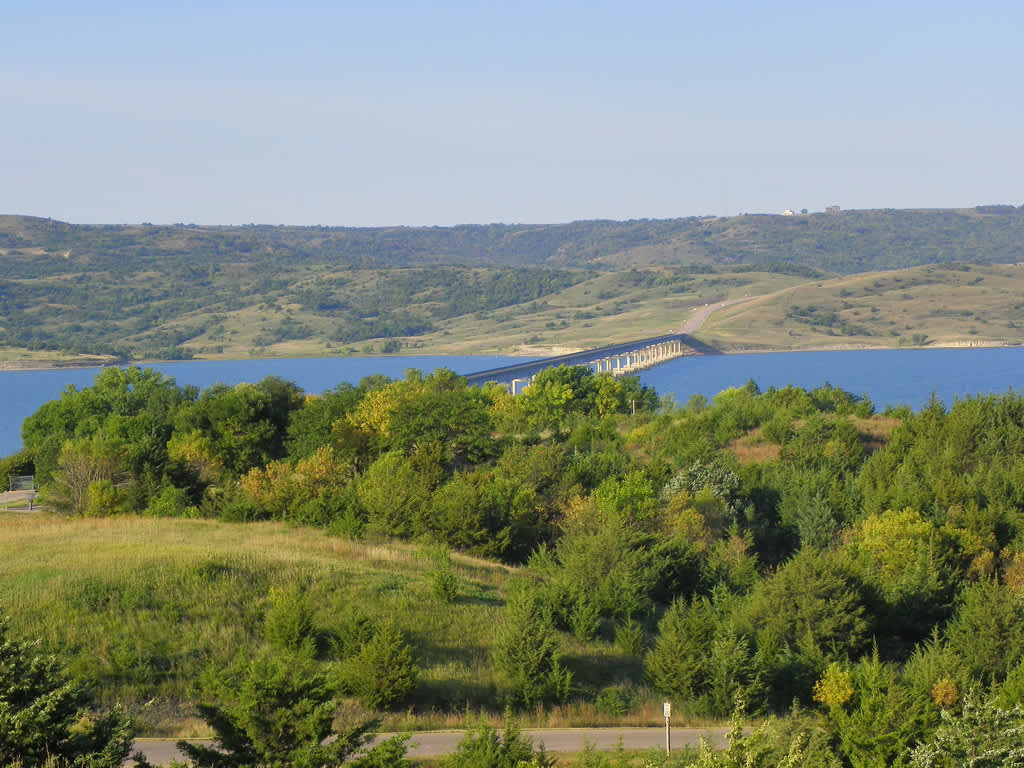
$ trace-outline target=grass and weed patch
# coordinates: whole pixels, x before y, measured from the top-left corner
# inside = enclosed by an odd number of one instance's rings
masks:
[[[267,616],[277,595],[301,594],[312,627],[332,637],[343,636],[354,610],[375,622],[389,622],[411,642],[422,675],[410,705],[419,711],[478,708],[493,700],[495,685],[490,667],[490,639],[504,603],[501,592],[508,569],[457,555],[452,566],[465,588],[455,601],[443,604],[433,595],[428,562],[416,545],[377,542],[368,544],[330,537],[319,531],[276,524],[227,524],[207,521],[124,518],[73,520],[41,516],[6,520],[0,538],[0,605],[12,618],[12,630],[63,656],[71,672],[97,682],[104,703],[126,702],[150,730],[178,734],[191,717],[190,689],[203,669],[272,644],[267,636]],[[289,615],[272,619],[279,634],[287,634]],[[341,663],[328,657],[321,662],[329,668]]]

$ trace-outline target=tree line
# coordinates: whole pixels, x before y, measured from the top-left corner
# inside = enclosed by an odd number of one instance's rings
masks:
[[[633,378],[617,379],[582,368],[548,369],[520,396],[498,387],[472,388],[451,372],[408,372],[401,381],[375,377],[313,397],[281,379],[195,391],[149,369],[106,369],[89,388],[69,390],[25,421],[23,454],[7,459],[8,470],[34,471],[43,485],[42,501],[67,515],[205,516],[231,521],[283,520],[350,537],[399,537],[439,545],[434,577],[438,596],[454,594],[445,551],[458,550],[518,566],[491,654],[503,682],[496,705],[528,710],[584,697],[606,712],[625,714],[648,689],[670,697],[686,716],[724,718],[735,712],[777,718],[768,730],[739,730],[727,756],[748,754],[753,765],[823,765],[946,765],[943,745],[1020,723],[1024,675],[1024,398],[1014,392],[876,413],[871,401],[831,386],[761,390],[753,383],[681,405],[663,401]],[[379,626],[342,654],[397,685],[373,706],[400,707],[416,682],[411,652]],[[299,603],[284,598],[264,630],[295,650],[319,637]],[[572,642],[608,643],[636,661],[597,680],[586,677],[567,649]]]

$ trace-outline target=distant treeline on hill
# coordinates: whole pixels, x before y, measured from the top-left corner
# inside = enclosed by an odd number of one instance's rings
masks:
[[[550,305],[564,306],[563,290],[612,272],[624,275],[617,286],[585,286],[580,293],[595,298],[585,317],[608,315],[617,300],[633,303],[635,289],[670,283],[681,294],[690,275],[725,270],[763,270],[816,278],[824,274],[847,274],[949,262],[1012,263],[1024,261],[1024,211],[1009,204],[958,210],[873,210],[791,215],[754,215],[623,221],[584,221],[552,225],[496,224],[447,227],[341,227],[149,225],[77,225],[39,218],[0,215],[0,256],[5,270],[0,282],[0,347],[115,356],[124,359],[181,359],[197,354],[258,354],[272,346],[318,343],[320,348],[376,340],[388,351],[397,351],[400,339],[441,331],[452,318],[473,317],[507,307],[531,314]]]
[[[288,264],[321,263],[359,268],[391,268],[431,265],[496,266],[620,267],[637,257],[631,252],[643,248],[646,263],[798,264],[843,274],[960,260],[994,263],[1018,261],[1024,251],[1024,206],[981,205],[971,209],[902,210],[866,210],[790,215],[752,215],[619,221],[595,220],[550,225],[498,224],[435,227],[207,226],[188,224],[160,225],[78,225],[34,217],[0,216],[0,248],[23,278],[65,272],[70,264],[92,259],[109,266],[122,263],[135,269],[171,258],[204,265],[242,262],[280,267]]]

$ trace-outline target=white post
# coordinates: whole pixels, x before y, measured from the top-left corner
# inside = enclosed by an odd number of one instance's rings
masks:
[[[670,754],[671,752],[670,718],[671,710],[671,702],[664,702],[663,707],[663,711],[665,720],[666,734],[666,754]]]

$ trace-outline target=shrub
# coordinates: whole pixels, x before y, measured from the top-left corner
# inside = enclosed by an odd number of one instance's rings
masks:
[[[355,607],[350,607],[342,616],[340,621],[328,634],[331,658],[344,660],[352,657],[359,653],[363,646],[371,640],[377,632],[377,624],[372,618]]]
[[[152,517],[164,517],[183,516],[194,517],[199,513],[194,506],[190,506],[187,492],[183,489],[167,485],[151,498],[143,514]]]
[[[414,689],[418,671],[414,661],[411,647],[406,643],[402,634],[391,623],[385,623],[351,660],[346,677],[347,685],[365,707],[378,710],[391,708],[405,700]]]
[[[630,618],[626,621],[617,625],[615,632],[615,644],[622,652],[635,657],[641,657],[647,647],[647,635],[643,625],[634,619]]]
[[[0,764],[29,766],[67,763],[95,768],[119,768],[127,758],[132,744],[132,721],[118,710],[98,713],[91,711],[89,698],[82,684],[67,679],[54,657],[37,654],[32,648],[7,637],[7,620],[0,617]]]
[[[444,546],[437,546],[427,551],[427,556],[432,566],[429,573],[432,593],[441,601],[447,603],[452,603],[456,600],[459,590],[459,580],[452,567],[450,551]]]
[[[242,658],[229,670],[210,670],[202,681],[202,701],[196,704],[200,714],[216,734],[216,748],[179,741],[177,747],[199,768],[222,768],[226,766],[269,765],[303,768],[341,764],[365,748],[376,722],[368,721],[337,731],[334,724],[338,707],[334,692],[311,661],[269,653],[248,662]],[[374,748],[351,765],[395,768],[405,765],[403,745],[393,740]]]
[[[488,724],[482,724],[465,736],[459,744],[455,751],[443,764],[444,768],[519,768],[524,765],[539,768],[550,768],[555,765],[555,761],[547,757],[543,751],[534,752],[532,741],[523,735],[515,725],[507,722],[502,736]]]
[[[542,609],[541,601],[535,591],[527,587],[521,587],[509,597],[505,621],[498,633],[494,647],[495,664],[506,679],[511,690],[511,703],[529,708],[550,701],[561,701],[567,698],[571,682],[571,674],[559,663],[557,639],[551,619]]]
[[[264,617],[264,638],[273,645],[293,652],[302,651],[312,656],[315,651],[315,632],[312,609],[304,595],[296,589],[284,591],[272,588],[270,594],[270,605]]]
[[[595,709],[601,713],[616,717],[622,717],[627,713],[632,703],[632,695],[630,689],[624,685],[614,685],[605,688],[598,692],[594,702]]]

